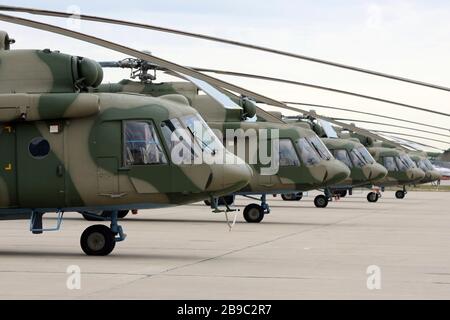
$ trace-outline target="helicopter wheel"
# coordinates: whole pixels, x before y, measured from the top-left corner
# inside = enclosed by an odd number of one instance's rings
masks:
[[[327,207],[329,201],[327,197],[323,195],[319,195],[315,197],[314,202],[315,206],[319,208],[323,208]]]
[[[373,203],[378,201],[379,197],[378,193],[373,192],[369,192],[371,193],[368,193],[367,198],[368,202],[369,202]]]
[[[243,214],[245,220],[249,223],[259,223],[263,220],[265,213],[263,207],[257,204],[250,204],[245,207]]]
[[[398,190],[397,192],[396,190],[395,197],[398,199],[403,199],[405,198],[405,194],[407,194],[402,190]]]
[[[115,247],[116,242],[114,233],[111,230],[111,229],[103,225],[94,225],[89,227],[85,230],[81,236],[80,240],[80,244],[82,249],[86,255],[95,256],[104,256],[108,255],[112,252]]]

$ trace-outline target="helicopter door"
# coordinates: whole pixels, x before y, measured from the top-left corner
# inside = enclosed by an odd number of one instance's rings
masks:
[[[0,208],[12,207],[17,206],[16,181],[16,163],[15,140],[16,140],[14,128],[8,125],[4,125],[3,127],[0,127],[0,188]]]
[[[48,126],[45,122],[36,122],[32,124],[26,123],[19,124],[16,128],[17,176],[18,203],[21,207],[44,208],[60,208],[65,206],[65,178],[64,155],[64,130],[61,130],[61,124]]]

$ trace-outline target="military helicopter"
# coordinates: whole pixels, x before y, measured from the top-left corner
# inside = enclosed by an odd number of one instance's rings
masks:
[[[387,170],[381,165],[376,162],[365,147],[356,139],[343,139],[339,138],[337,133],[334,129],[328,122],[322,121],[310,117],[288,116],[284,118],[286,122],[302,126],[311,127],[319,136],[337,160],[341,161],[349,168],[351,173],[349,177],[338,184],[330,186],[324,189],[324,197],[317,196],[314,201],[315,205],[322,208],[327,206],[329,201],[333,199],[333,196],[344,197],[347,195],[347,191],[352,192],[352,188],[357,187],[378,181],[387,175]],[[290,196],[282,195],[283,200],[301,200],[301,195],[291,194]]]
[[[129,58],[119,61],[99,62],[104,67],[130,68],[132,77],[141,81],[122,80],[118,83],[110,83],[102,84],[95,90],[101,92],[129,92],[157,96],[175,93],[184,95],[218,135],[223,138],[223,142],[233,153],[251,164],[254,174],[249,184],[242,189],[214,202],[205,201],[216,210],[219,203],[227,207],[234,202],[234,196],[241,195],[256,200],[255,196],[260,195],[260,204],[252,203],[246,206],[243,212],[243,216],[248,223],[260,223],[266,214],[270,213],[270,207],[267,201],[267,194],[283,193],[295,191],[299,192],[311,190],[340,182],[348,176],[350,172],[343,164],[335,160],[318,136],[309,128],[303,128],[287,124],[271,113],[265,112],[254,104],[251,100],[227,96],[196,80],[190,83],[186,82],[153,83],[157,76],[154,72],[149,78],[149,71],[161,70],[161,68],[136,59]],[[279,169],[272,174],[261,174],[262,166],[258,152],[262,144],[270,143],[269,139],[260,139],[261,131],[269,132],[276,129],[278,136],[279,146],[278,153]],[[199,89],[208,94],[199,95]]]
[[[415,163],[417,167],[421,169],[425,172],[425,176],[422,180],[417,183],[419,184],[424,184],[434,182],[440,180],[442,177],[441,173],[435,168],[428,158],[426,152],[415,151],[411,151],[410,150],[409,155],[411,158]]]
[[[365,145],[370,153],[375,159],[379,163],[387,169],[388,173],[384,178],[377,182],[377,186],[381,187],[381,191],[384,191],[384,188],[388,186],[402,186],[402,190],[397,190],[395,194],[396,198],[403,199],[407,193],[406,186],[415,184],[425,177],[425,172],[416,166],[405,150],[394,148],[392,144],[375,141],[374,140],[356,133],[347,131],[341,131],[339,134],[340,137],[355,138]],[[381,195],[379,191],[375,192],[370,192],[367,196],[367,200],[370,202],[377,202]]]
[[[0,97],[0,162],[2,167],[0,173],[0,216],[1,220],[24,218],[31,219],[30,229],[34,234],[55,230],[42,228],[42,218],[45,213],[58,212],[57,229],[60,227],[64,212],[73,211],[88,215],[92,212],[105,211],[110,213],[103,218],[111,222],[111,226],[95,225],[88,228],[83,232],[80,242],[83,250],[87,255],[107,255],[114,249],[116,242],[125,240],[125,235],[117,220],[119,213],[134,208],[153,208],[184,204],[228,194],[244,187],[252,177],[252,170],[247,164],[226,150],[197,112],[181,96],[168,95],[157,98],[122,94],[90,93],[86,91],[101,84],[103,73],[99,64],[90,59],[48,50],[10,50],[11,40],[6,32],[0,32],[0,78],[2,82]],[[203,138],[190,136],[193,148],[200,150],[205,138],[217,150],[222,149],[230,164],[184,164],[178,165],[173,162],[170,141],[166,141],[175,127],[187,130],[187,122],[198,121],[204,128]],[[193,152],[188,157],[199,156]]]

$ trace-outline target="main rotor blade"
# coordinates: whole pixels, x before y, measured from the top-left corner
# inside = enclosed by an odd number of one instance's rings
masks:
[[[450,114],[442,112],[419,107],[386,99],[376,97],[343,90],[323,86],[291,80],[279,78],[265,76],[238,72],[221,70],[200,68],[192,68],[197,71],[213,73],[233,76],[251,78],[262,80],[277,82],[312,88],[322,90],[328,91],[341,94],[348,95],[380,102],[387,103],[403,107],[417,110],[441,115],[450,117]]]
[[[285,109],[290,109],[316,118],[325,120],[342,127],[365,135],[376,136],[376,139],[388,142],[388,140],[362,129],[332,119],[327,117],[317,115],[316,113],[288,106],[278,101],[265,96],[240,87],[212,77],[155,56],[119,44],[78,32],[52,25],[22,18],[0,14],[0,20],[62,35],[97,45],[128,55],[147,61],[154,63],[162,67],[208,82],[212,85],[230,90],[252,98],[263,103]],[[400,144],[396,144],[397,147],[403,148]]]
[[[431,134],[440,136],[445,137],[449,137],[450,139],[450,135],[447,135],[434,132],[420,129],[403,126],[395,125],[387,123],[378,122],[374,121],[361,120],[357,119],[337,118],[332,117],[335,120],[342,121],[346,121],[364,123],[373,124],[387,126],[396,128],[405,129]]]
[[[314,112],[308,112],[310,116],[315,118],[324,120],[346,129],[374,139],[382,141],[393,144],[397,147],[404,149],[405,148],[401,145],[374,133],[368,130],[357,127],[354,125],[349,125],[345,123],[323,116],[319,116]],[[295,107],[284,105],[285,106],[272,105],[275,107],[280,108],[286,110],[296,111],[305,114],[303,110]]]
[[[288,104],[305,106],[312,107],[322,108],[326,109],[337,110],[355,113],[360,114],[373,116],[387,119],[399,121],[423,126],[437,129],[444,130],[448,132],[450,129],[448,128],[441,127],[422,123],[409,120],[382,115],[374,113],[365,112],[351,109],[345,108],[336,107],[323,105],[307,103],[299,102],[295,102],[283,101],[283,103]]]
[[[152,30],[167,33],[222,43],[226,44],[270,53],[308,61],[362,73],[417,85],[450,92],[449,87],[416,80],[376,71],[326,60],[284,51],[267,47],[260,46],[222,38],[196,33],[188,32],[180,30],[141,23],[101,17],[89,15],[84,15],[80,14],[75,17],[84,20],[120,25]],[[64,12],[12,6],[0,6],[0,10],[4,11],[21,12],[32,14],[68,18],[73,17],[73,14]]]
[[[401,138],[397,136],[393,135],[384,135],[391,138],[392,139],[394,139],[399,142],[402,141],[403,141],[403,143],[407,142],[423,146],[442,151],[446,151],[444,149],[433,146],[419,142],[405,138]]]
[[[425,137],[416,135],[408,134],[397,132],[388,131],[378,130],[371,130],[371,131],[380,133],[391,134],[400,135],[409,137],[418,138],[431,141],[447,144],[450,144],[450,141],[446,141],[435,139]]]

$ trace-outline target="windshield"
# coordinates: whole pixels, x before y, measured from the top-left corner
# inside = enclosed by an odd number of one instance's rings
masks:
[[[358,148],[357,149],[362,157],[363,157],[366,162],[366,163],[371,164],[375,163],[375,160],[369,152],[364,146],[362,146]]]
[[[310,137],[306,137],[306,139],[316,151],[320,158],[324,160],[329,160],[333,158],[332,154],[330,152],[322,141],[318,136],[308,136]]]
[[[307,138],[300,138],[297,143],[299,148],[301,160],[306,165],[314,165],[319,163],[320,162],[320,158],[317,152],[316,151],[306,139]]]
[[[404,171],[411,168],[415,168],[416,166],[409,156],[405,154],[398,156],[395,157],[397,164],[398,167],[400,171]]]
[[[161,122],[161,128],[164,139],[169,150],[173,157],[177,157],[177,159],[172,159],[176,164],[178,159],[183,163],[190,163],[196,158],[198,158],[200,153],[199,146],[191,143],[192,141],[192,135],[183,127],[178,119],[174,118]],[[178,143],[183,143],[183,148],[179,148],[177,155],[172,152],[175,147]]]
[[[409,155],[405,154],[404,154],[400,156],[400,160],[401,159],[406,163],[408,168],[415,168],[417,167],[415,163],[412,160]]]
[[[336,150],[332,150],[332,152],[335,158],[340,161],[342,162],[350,168],[354,167],[353,166],[352,162],[348,154],[347,150],[343,149],[334,149]]]
[[[219,148],[223,148],[222,144],[203,119],[199,115],[195,114],[196,115],[192,115],[186,116],[181,118],[181,120],[184,124],[200,145],[202,150],[208,149],[214,155]]]
[[[353,163],[355,167],[361,167],[367,164],[367,162],[363,155],[362,155],[358,149],[353,149],[350,151],[350,155]]]
[[[434,166],[433,165],[430,161],[429,159],[425,159],[424,161],[423,159],[423,162],[428,169],[429,170],[435,170]]]

